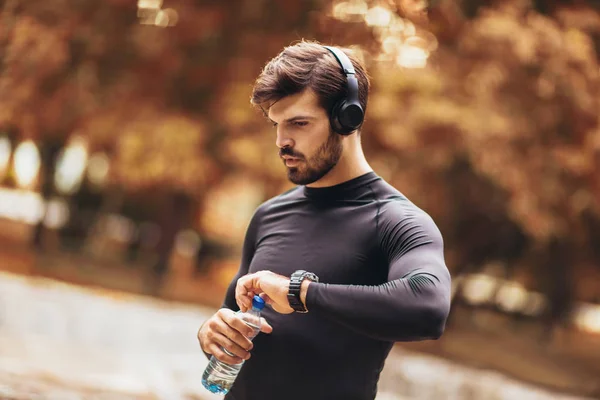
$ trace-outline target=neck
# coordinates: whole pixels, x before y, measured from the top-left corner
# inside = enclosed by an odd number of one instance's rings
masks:
[[[336,166],[329,171],[323,178],[306,186],[315,188],[333,186],[350,180],[367,173],[373,171],[365,158],[359,138],[352,134],[353,137],[345,137],[344,150],[340,159]]]

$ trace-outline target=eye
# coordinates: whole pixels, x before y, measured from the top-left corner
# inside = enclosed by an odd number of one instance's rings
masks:
[[[292,123],[294,126],[301,127],[308,125],[308,121],[295,121]]]

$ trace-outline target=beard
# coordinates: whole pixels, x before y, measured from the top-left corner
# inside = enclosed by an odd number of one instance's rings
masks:
[[[341,157],[343,148],[341,137],[337,133],[331,132],[327,140],[316,150],[315,154],[308,159],[301,154],[295,153],[289,148],[282,148],[279,155],[288,155],[299,158],[301,161],[297,167],[288,167],[288,179],[293,183],[299,185],[307,185],[315,182],[323,177],[337,165]]]

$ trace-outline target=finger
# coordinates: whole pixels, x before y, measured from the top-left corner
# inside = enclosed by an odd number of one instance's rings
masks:
[[[253,338],[255,335],[255,330],[237,315],[231,319],[227,321],[227,322],[232,330],[235,330],[235,339],[236,343],[240,334],[243,339],[241,345],[246,348],[251,349],[253,345],[249,338]],[[244,345],[247,343],[249,346]]]
[[[273,302],[271,298],[265,293],[264,292],[260,294],[260,296],[265,302],[267,304],[271,305]]]
[[[225,336],[221,334],[214,334],[213,341],[217,343],[224,351],[228,355],[232,357],[237,357],[241,359],[249,359],[250,353],[246,350]]]
[[[238,279],[236,286],[235,294],[236,302],[242,311],[244,312],[251,308],[251,300],[254,295],[252,288],[253,285],[252,282],[254,274],[249,274]]]
[[[236,297],[236,303],[237,303],[239,307],[241,312],[245,312],[252,308],[252,301],[254,294],[250,292]]]
[[[272,333],[273,329],[271,325],[263,318],[261,318],[261,332],[266,333]]]
[[[249,291],[243,299],[244,305],[246,309],[247,310],[252,308],[252,305],[253,299],[256,293],[253,291]]]
[[[202,326],[198,329],[197,334],[197,339],[200,346],[202,349],[202,337],[201,339],[202,333]]]
[[[237,315],[230,310],[232,312],[223,312],[219,314],[220,319],[216,324],[215,322],[213,331],[218,332],[234,342],[238,345],[246,350],[250,350],[253,346],[252,342],[248,339],[252,334],[252,329]]]
[[[252,285],[250,281],[252,280],[253,274],[247,274],[247,275],[240,277],[237,282],[236,285],[235,293],[236,297],[240,297],[246,294],[247,294],[247,292],[251,290],[252,286]]]
[[[244,323],[244,327],[235,326],[238,325],[234,323],[234,326],[226,324],[222,328],[220,333],[226,337],[240,347],[247,351],[251,350],[253,346],[252,342],[248,338],[248,326]]]
[[[249,291],[243,295],[238,299],[236,299],[236,301],[240,307],[241,311],[245,312],[252,308],[253,304],[253,300],[254,296],[258,294],[252,291]]]
[[[239,364],[244,360],[238,357],[233,357],[225,353],[221,347],[215,343],[212,343],[209,347],[210,354],[211,354],[219,360],[228,364]]]

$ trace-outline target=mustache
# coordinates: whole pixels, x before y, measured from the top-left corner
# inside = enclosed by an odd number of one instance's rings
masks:
[[[304,157],[303,155],[299,153],[295,153],[292,149],[288,147],[284,147],[279,150],[279,157],[288,156],[300,159],[303,159]]]

